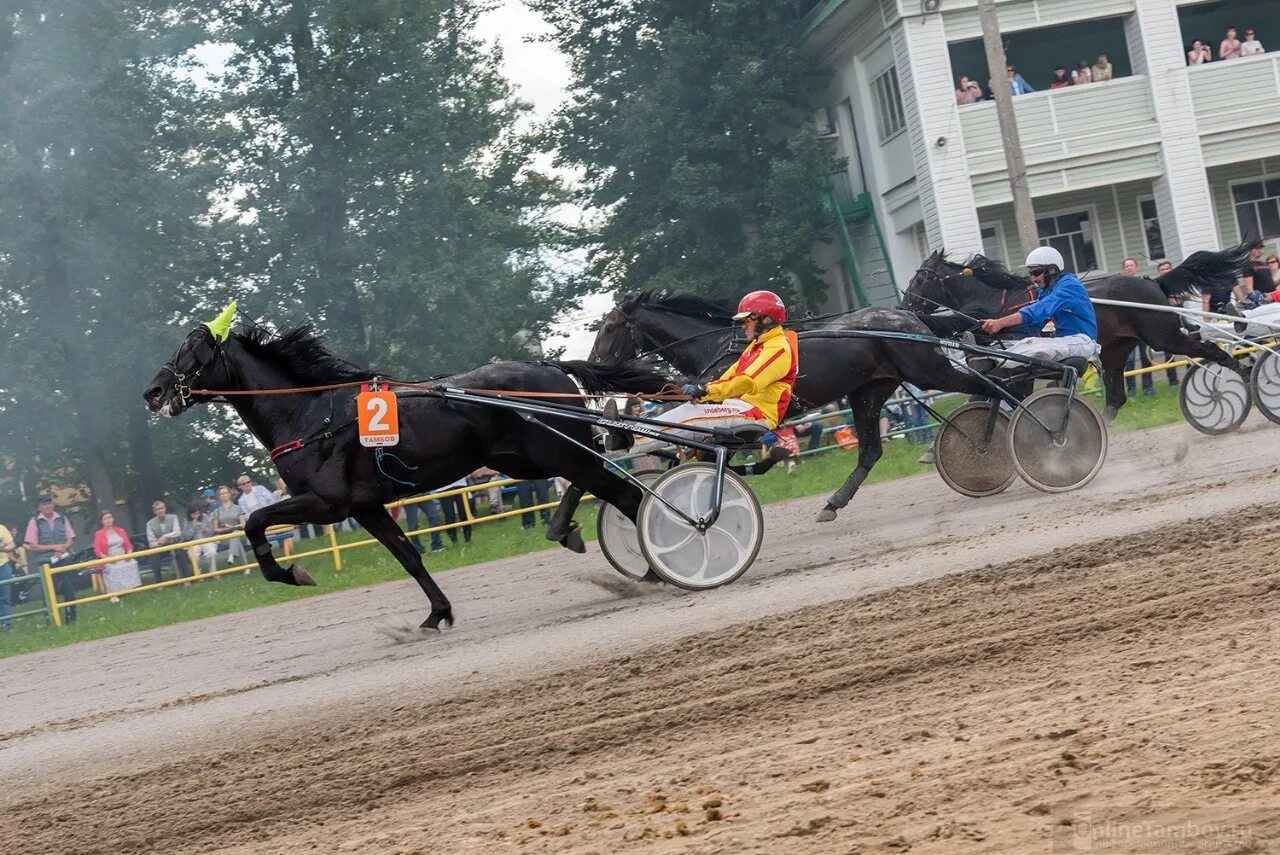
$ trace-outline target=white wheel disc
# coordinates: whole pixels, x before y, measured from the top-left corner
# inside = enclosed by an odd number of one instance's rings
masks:
[[[638,581],[657,581],[641,549],[635,525],[620,510],[608,503],[602,501],[597,519],[597,536],[602,553],[615,570],[626,577]],[[660,471],[647,471],[633,474],[643,485],[651,487],[664,473]]]
[[[939,428],[936,442],[935,465],[939,474],[947,485],[961,494],[973,497],[983,497],[996,494],[1006,489],[1017,477],[1008,449],[1007,440],[1009,417],[1002,411],[998,411],[990,440],[986,439],[987,424],[990,417],[991,403],[969,402],[951,413]]]
[[[1250,383],[1253,398],[1260,412],[1272,422],[1280,424],[1280,355],[1265,350],[1260,352],[1251,372]]]
[[[721,509],[716,522],[704,532],[700,532],[654,496],[646,496],[641,506],[638,521],[640,546],[650,568],[666,582],[691,590],[709,589],[731,582],[747,570],[758,554],[764,534],[763,515],[758,501],[749,487],[734,473],[725,471]],[[654,493],[696,521],[711,514],[713,489],[716,479],[715,467],[709,464],[691,463],[670,469],[653,486]]]
[[[1108,445],[1108,432],[1102,416],[1086,401],[1062,388],[1049,388],[1036,393],[1025,399],[1010,419],[1008,436],[1010,456],[1019,475],[1030,485],[1045,492],[1067,492],[1084,486],[1096,476],[1104,463]],[[1062,430],[1064,413],[1068,414]]]
[[[1251,405],[1249,385],[1241,375],[1230,369],[1211,362],[1190,367],[1182,383],[1179,395],[1180,407],[1187,422],[1198,431],[1210,435],[1218,435],[1230,432],[1239,427],[1248,416]]]

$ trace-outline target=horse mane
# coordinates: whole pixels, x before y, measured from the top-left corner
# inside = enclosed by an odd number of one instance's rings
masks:
[[[974,278],[981,283],[991,288],[1004,291],[1009,290],[1023,291],[1031,287],[1031,283],[1026,279],[1010,272],[1004,262],[987,257],[981,254],[975,254],[968,259],[963,266],[972,271]]]
[[[657,308],[687,317],[707,317],[715,320],[728,322],[736,312],[736,303],[726,298],[700,295],[688,292],[664,290],[641,291],[627,298],[624,302],[630,306]]]
[[[373,373],[333,353],[325,347],[322,337],[311,323],[304,324],[279,332],[247,319],[242,319],[238,329],[232,333],[238,343],[255,356],[278,364],[303,385],[324,385],[337,382],[359,381],[372,379]]]

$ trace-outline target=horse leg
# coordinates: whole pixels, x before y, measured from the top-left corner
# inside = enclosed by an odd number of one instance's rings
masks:
[[[573,517],[586,491],[575,485],[571,485],[566,489],[546,528],[546,538],[580,554],[586,551],[580,526],[574,522]]]
[[[297,525],[303,523],[335,524],[346,518],[345,510],[337,508],[317,495],[304,493],[253,511],[246,522],[245,532],[263,576],[269,581],[293,585],[315,586],[316,582],[302,565],[294,563],[286,570],[275,559],[265,533],[268,527],[275,525]]]
[[[1138,343],[1133,338],[1124,338],[1111,341],[1102,347],[1101,360],[1103,369],[1106,404],[1103,417],[1109,422],[1115,419],[1120,409],[1127,400],[1123,375],[1128,355]]]
[[[380,506],[355,512],[354,518],[376,539],[388,550],[421,587],[431,604],[431,614],[419,627],[427,629],[439,629],[442,623],[452,625],[453,619],[451,605],[424,565],[420,556],[405,533],[386,510]]]
[[[859,444],[858,465],[845,482],[829,499],[817,518],[819,522],[829,522],[836,519],[837,511],[845,507],[853,497],[882,455],[882,445],[879,430],[879,419],[882,408],[899,384],[899,380],[880,380],[866,385],[851,396],[851,404],[855,431]]]

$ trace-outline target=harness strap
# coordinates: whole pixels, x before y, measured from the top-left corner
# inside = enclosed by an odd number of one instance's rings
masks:
[[[278,446],[270,451],[270,459],[274,461],[281,457],[298,450],[314,442],[333,437],[337,432],[357,424],[356,420],[352,420],[330,430],[301,439],[295,439]]]

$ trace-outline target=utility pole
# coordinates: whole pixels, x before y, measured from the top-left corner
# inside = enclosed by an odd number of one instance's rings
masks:
[[[1028,251],[1040,244],[1035,221],[1035,214],[1028,182],[1025,159],[1019,135],[1011,90],[1007,80],[1001,73],[1006,71],[1007,60],[1000,32],[995,0],[977,0],[985,50],[1005,152],[1018,234],[1023,247]],[[1011,259],[1014,265],[1022,259]]]

